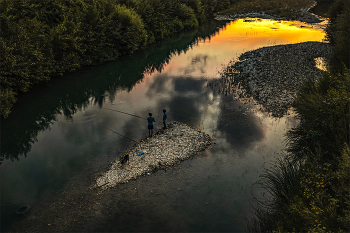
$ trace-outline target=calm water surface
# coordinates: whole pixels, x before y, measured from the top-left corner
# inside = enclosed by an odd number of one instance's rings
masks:
[[[285,147],[284,134],[297,123],[292,114],[278,119],[258,110],[259,106],[251,99],[222,94],[211,82],[221,77],[220,73],[230,61],[247,51],[267,46],[312,41],[322,41],[324,33],[317,25],[303,25],[293,22],[253,19],[246,20],[240,19],[232,22],[213,22],[197,30],[177,35],[129,57],[123,57],[117,61],[71,73],[59,78],[20,97],[11,117],[1,122],[1,150],[3,159],[0,170],[1,176],[1,214],[2,230],[10,229],[13,224],[20,224],[22,219],[15,215],[16,209],[25,204],[40,210],[45,203],[55,202],[58,197],[56,192],[74,187],[76,192],[91,184],[93,178],[134,142],[109,130],[113,130],[133,140],[138,141],[148,135],[146,120],[109,110],[117,110],[147,118],[147,112],[152,112],[157,121],[156,126],[161,126],[162,109],[167,109],[168,122],[179,121],[201,129],[216,138],[216,143],[212,148],[200,153],[191,160],[185,161],[166,171],[160,171],[105,192],[100,198],[97,213],[86,212],[91,218],[78,217],[83,224],[75,229],[94,231],[224,231],[239,232],[244,231],[244,217],[250,213],[254,195],[259,196],[255,183],[263,171]]]

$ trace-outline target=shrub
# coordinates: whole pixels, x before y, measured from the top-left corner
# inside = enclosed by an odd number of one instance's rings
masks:
[[[295,159],[299,159],[305,155],[308,151],[314,153],[319,149],[325,152],[336,152],[340,153],[344,143],[349,142],[349,123],[350,115],[349,111],[350,103],[350,83],[348,70],[344,70],[341,74],[332,74],[326,71],[319,80],[310,79],[304,83],[297,93],[297,97],[292,105],[301,120],[299,126],[291,130],[287,135],[289,142],[289,151],[292,152]],[[327,159],[333,159],[331,156]]]
[[[342,69],[343,63],[348,69],[350,63],[349,56],[350,56],[349,38],[350,38],[349,34],[350,14],[349,15],[350,9],[350,5],[349,1],[343,1],[337,0],[332,6],[329,12],[330,17],[329,18],[329,22],[326,29],[326,38],[330,43],[334,44],[335,56],[332,65],[334,69]]]

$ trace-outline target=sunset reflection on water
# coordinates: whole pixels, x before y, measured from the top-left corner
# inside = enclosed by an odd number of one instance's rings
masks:
[[[218,42],[222,43],[228,40],[233,41],[240,41],[245,40],[248,36],[250,45],[253,42],[257,44],[266,44],[266,40],[271,41],[272,45],[274,45],[272,39],[273,38],[278,38],[278,44],[291,43],[297,43],[305,41],[322,41],[324,37],[324,32],[319,26],[315,26],[299,22],[300,21],[278,21],[270,19],[247,18],[245,19],[238,19],[227,24],[225,28],[221,29],[219,33],[221,36],[216,36],[211,39],[212,43]]]

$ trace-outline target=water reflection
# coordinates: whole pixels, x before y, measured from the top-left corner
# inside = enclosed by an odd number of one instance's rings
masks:
[[[122,110],[146,117],[149,109],[141,110],[142,101],[134,102],[143,91],[138,91],[146,85],[143,78],[155,71],[161,72],[173,56],[186,52],[200,40],[207,40],[221,27],[225,27],[225,22],[213,22],[208,25],[186,33],[181,33],[176,36],[143,51],[136,53],[131,57],[124,57],[115,62],[96,67],[88,67],[82,70],[68,74],[61,78],[54,79],[44,87],[38,87],[29,93],[24,94],[19,100],[8,119],[2,120],[1,133],[1,207],[1,230],[6,229],[16,217],[14,215],[15,209],[24,204],[31,205],[48,193],[61,188],[73,176],[84,169],[92,158],[99,157],[98,162],[93,163],[96,168],[100,164],[100,169],[104,169],[110,160],[134,143],[110,131],[112,129],[130,138],[137,140],[143,137],[144,122],[132,120],[122,115],[111,112],[102,108],[106,104],[111,108],[116,105]],[[9,161],[19,160],[22,155],[26,156],[17,164]],[[96,171],[95,167],[88,170]],[[136,106],[133,110],[132,104]]]
[[[60,79],[53,79],[47,86],[35,88],[32,92],[24,94],[19,99],[10,117],[2,121],[1,134],[1,155],[2,159],[18,160],[21,155],[27,155],[36,141],[39,133],[49,129],[52,124],[57,120],[57,115],[63,114],[68,120],[72,120],[73,115],[89,106],[94,105],[102,107],[105,102],[107,97],[112,103],[116,96],[119,90],[125,90],[130,91],[137,84],[141,81],[145,74],[150,74],[156,71],[162,71],[173,55],[188,51],[199,40],[205,40],[209,38],[219,30],[218,26],[225,26],[225,22],[213,22],[207,27],[203,27],[193,31],[179,34],[175,37],[168,40],[160,45],[156,45],[130,58],[126,57],[120,59],[115,63],[111,63],[98,67],[88,67],[83,70],[71,73]]]
[[[243,152],[248,149],[250,144],[261,140],[264,136],[263,128],[260,122],[252,112],[246,111],[247,107],[238,101],[233,101],[232,96],[225,96],[218,92],[213,95],[214,88],[207,88],[207,81],[204,79],[197,79],[190,76],[186,76],[186,70],[183,75],[178,77],[171,76],[167,73],[159,73],[154,75],[152,82],[149,86],[147,93],[147,97],[154,97],[160,94],[161,96],[157,98],[163,100],[158,103],[157,109],[166,108],[169,116],[173,120],[183,122],[196,127],[204,128],[206,132],[211,133],[213,137],[218,137],[225,141],[225,143],[236,146],[234,148]],[[163,98],[166,93],[167,97]]]
[[[324,37],[324,33],[321,29],[322,25],[318,24],[312,24],[312,25],[295,21],[279,21],[268,19],[239,19],[232,22],[220,33],[220,37],[211,38],[211,43],[221,43],[223,42],[227,44],[231,41],[231,45],[227,48],[235,48],[238,41],[243,47],[261,46],[291,43],[298,43],[304,41],[322,41]]]
[[[292,43],[289,39],[282,36],[283,26],[278,30],[255,24],[266,21],[250,21],[237,20],[219,28],[217,23],[210,24],[207,28],[180,34],[137,54],[97,67],[91,67],[50,82],[48,86],[24,95],[15,108],[12,116],[2,122],[1,133],[2,155],[6,159],[1,168],[2,223],[7,223],[2,230],[11,224],[15,208],[23,204],[33,204],[42,197],[43,193],[59,189],[68,183],[64,197],[58,197],[66,203],[86,201],[87,205],[80,205],[81,209],[73,209],[68,205],[53,205],[58,196],[47,197],[42,205],[38,204],[36,209],[46,217],[27,224],[33,225],[51,220],[64,221],[71,231],[166,231],[170,228],[179,231],[243,231],[242,217],[248,210],[251,187],[268,161],[273,161],[273,156],[284,148],[283,135],[289,128],[297,123],[292,116],[276,119],[259,111],[259,106],[250,99],[243,100],[244,94],[240,88],[224,94],[221,87],[212,81],[220,78],[220,71],[227,66],[228,62],[245,51],[277,43]],[[161,171],[104,193],[98,196],[85,193],[85,186],[79,183],[97,174],[134,142],[113,133],[110,129],[137,141],[147,135],[146,120],[111,111],[107,108],[134,114],[146,118],[148,112],[153,112],[159,126],[161,122],[162,109],[167,108],[169,122],[176,120],[202,129],[217,139],[215,147],[167,172]],[[291,31],[304,30],[306,37],[301,34],[298,42],[310,39],[307,31],[315,31],[314,39],[319,41],[317,29],[298,28],[290,23]],[[17,159],[24,154],[29,156],[16,163],[10,163],[10,159]],[[82,225],[75,224],[77,218]],[[89,185],[90,179],[83,184]],[[283,22],[271,22],[278,25]]]
[[[179,78],[176,78],[174,81],[174,91],[180,93],[178,94],[188,95],[198,93],[202,93],[205,82],[205,80],[192,79],[191,77],[187,77],[183,76]],[[186,75],[186,71],[185,74],[183,75]]]
[[[251,145],[264,139],[266,134],[264,131],[264,127],[260,121],[254,113],[250,111],[245,111],[246,107],[238,102],[232,102],[232,97],[223,96],[221,100],[221,113],[218,120],[217,130],[221,131],[221,133],[225,135],[227,142],[235,147],[242,154],[244,154],[245,150],[249,149]]]

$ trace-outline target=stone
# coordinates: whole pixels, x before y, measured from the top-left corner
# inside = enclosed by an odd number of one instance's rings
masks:
[[[192,157],[198,152],[204,150],[212,145],[214,141],[208,134],[185,124],[177,122],[173,122],[167,125],[167,129],[159,129],[157,133],[152,137],[148,137],[147,140],[144,139],[125,152],[129,154],[129,163],[123,167],[118,157],[110,166],[108,170],[103,172],[97,177],[93,188],[106,189],[139,177],[145,175],[149,175],[159,169],[167,169],[167,168]],[[137,155],[142,152],[146,152],[140,156]]]

